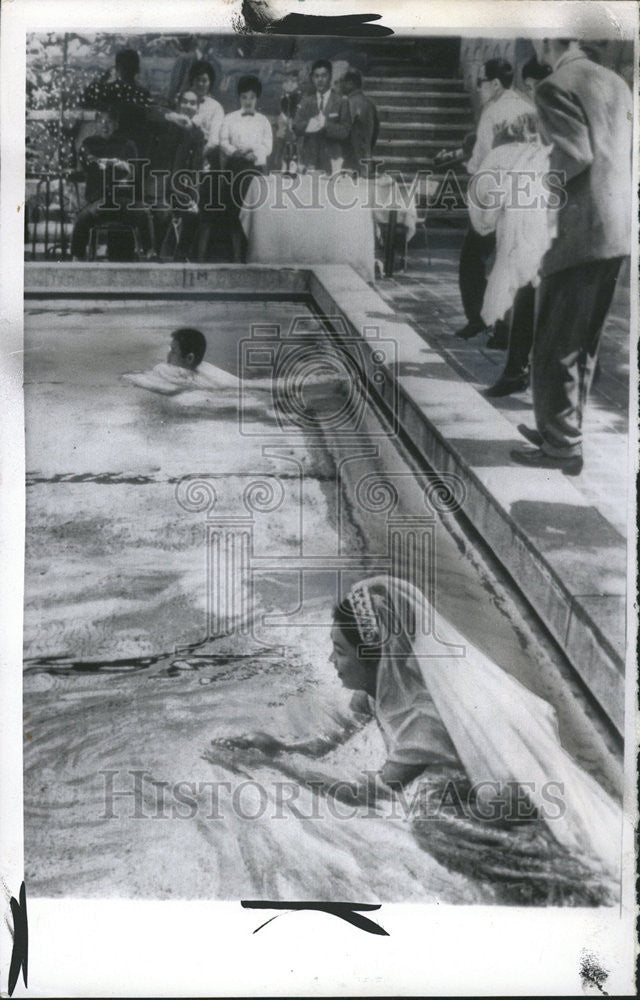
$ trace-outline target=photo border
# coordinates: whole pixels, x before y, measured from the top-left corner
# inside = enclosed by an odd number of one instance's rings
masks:
[[[373,916],[390,937],[371,936],[325,913],[284,914],[257,935],[253,931],[272,914],[253,913],[234,902],[42,899],[27,897],[30,943],[29,989],[19,980],[14,996],[345,995],[542,995],[579,993],[586,953],[608,970],[607,993],[633,993],[635,956],[635,848],[628,822],[623,852],[625,875],[621,907],[608,910],[385,904]],[[17,898],[23,875],[22,762],[22,617],[24,546],[24,419],[22,395],[25,32],[61,30],[126,30],[132,33],[172,29],[233,30],[231,19],[240,5],[222,0],[140,1],[14,0],[3,5],[1,76],[2,129],[0,286],[2,317],[0,384],[5,410],[1,433],[0,549],[4,568],[0,582],[0,701],[2,705],[0,806],[4,915],[10,923],[9,896]],[[544,35],[564,30],[602,37],[633,36],[637,44],[638,12],[636,3],[541,0],[438,3],[415,0],[367,2],[352,0],[350,11],[381,13],[384,24],[416,35],[457,34],[481,31],[491,37]],[[635,652],[637,633],[635,559],[629,558],[625,766],[625,810],[636,821],[636,701]],[[637,468],[637,371],[631,367],[629,479]],[[5,920],[0,933],[0,989],[5,990],[12,943]],[[345,12],[338,0],[305,0],[304,12]],[[637,59],[634,98],[634,178],[638,173]],[[629,497],[629,554],[637,537],[633,496]],[[637,279],[631,299],[631,331],[638,328]],[[638,271],[637,227],[631,263],[632,282]],[[631,218],[638,218],[636,186]]]

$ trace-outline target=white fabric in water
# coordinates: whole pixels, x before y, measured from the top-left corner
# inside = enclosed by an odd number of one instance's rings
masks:
[[[201,362],[197,369],[192,370],[165,363],[158,364],[152,369],[145,372],[123,374],[122,379],[132,385],[165,395],[172,395],[191,390],[212,390],[235,389],[240,384],[238,378],[232,374],[206,362]]]
[[[615,875],[620,863],[622,810],[591,776],[584,772],[561,746],[553,708],[501,669],[439,615],[437,625],[438,642],[432,632],[421,634],[416,622],[434,621],[426,597],[414,586],[397,578],[378,576],[366,581],[384,635],[392,632],[384,646],[378,670],[377,697],[389,727],[410,714],[416,691],[416,678],[420,675],[441,721],[471,781],[519,784],[540,812],[556,840],[572,852]],[[464,656],[448,655],[444,642],[464,646]]]
[[[435,765],[444,764],[459,765],[457,754],[433,701],[416,666],[408,663],[402,671],[397,671],[394,686],[388,685],[386,672],[379,672],[374,711],[385,742],[388,760],[394,763]],[[382,676],[386,683],[379,683]]]

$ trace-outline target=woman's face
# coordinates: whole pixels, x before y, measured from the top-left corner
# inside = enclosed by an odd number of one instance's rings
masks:
[[[186,91],[181,95],[178,109],[180,113],[185,115],[191,119],[196,113],[198,109],[198,97],[194,91]]]
[[[255,112],[257,101],[257,94],[253,91],[249,90],[239,95],[240,108],[242,112],[251,114]]]
[[[361,690],[371,694],[375,694],[375,669],[373,663],[362,662],[357,655],[357,649],[348,643],[338,625],[333,625],[331,632],[333,650],[329,659],[334,665],[339,678],[346,689],[353,690]]]
[[[192,82],[191,87],[200,99],[207,95],[210,89],[210,79],[208,73],[204,72],[195,77]]]
[[[115,130],[116,124],[116,120],[107,112],[99,112],[96,114],[95,125],[95,134],[101,137],[107,138],[110,137]]]

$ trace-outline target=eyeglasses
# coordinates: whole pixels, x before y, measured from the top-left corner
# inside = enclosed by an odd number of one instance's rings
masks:
[[[479,88],[481,87],[483,83],[490,82],[487,78],[478,77],[477,82],[477,87]]]

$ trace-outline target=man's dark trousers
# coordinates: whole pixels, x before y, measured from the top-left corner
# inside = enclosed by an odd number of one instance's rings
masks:
[[[496,241],[495,232],[482,237],[470,225],[465,236],[459,259],[459,285],[464,310],[468,323],[481,330],[487,325],[480,316],[487,284],[486,269],[487,261],[495,249]]]
[[[563,458],[582,454],[582,417],[595,366],[603,325],[613,298],[617,276],[624,258],[618,257],[586,263],[564,269],[543,278],[536,295],[536,313],[532,363],[532,384],[535,414],[537,426],[544,439],[542,450],[548,455]]]
[[[507,379],[519,379],[526,378],[529,366],[529,358],[533,341],[535,301],[535,290],[531,284],[527,284],[517,291],[511,311],[507,357],[504,370],[501,377]]]

